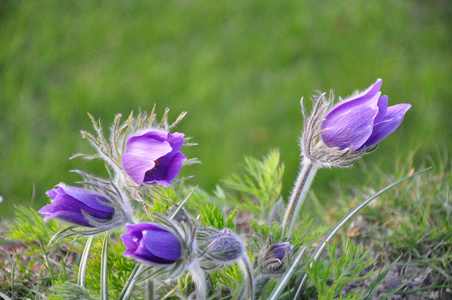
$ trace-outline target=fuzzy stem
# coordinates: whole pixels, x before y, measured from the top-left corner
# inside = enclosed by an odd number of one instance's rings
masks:
[[[246,276],[247,280],[247,288],[246,299],[248,300],[252,300],[254,297],[254,285],[253,274],[250,260],[246,254],[244,254],[239,262],[239,264]]]
[[[192,280],[195,286],[195,299],[198,300],[206,300],[207,286],[204,272],[201,268],[197,262],[195,262],[190,268],[190,273],[192,277]]]
[[[145,299],[148,300],[153,300],[154,298],[154,283],[152,279],[148,279],[150,280],[146,281],[145,290]]]
[[[282,227],[285,229],[287,237],[289,235],[301,207],[317,171],[318,167],[316,164],[307,159],[303,159],[302,166],[300,172],[294,186],[285,215]]]

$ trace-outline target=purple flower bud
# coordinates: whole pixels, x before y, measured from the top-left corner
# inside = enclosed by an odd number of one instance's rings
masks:
[[[39,212],[39,213],[47,215],[43,219],[57,218],[77,225],[88,227],[97,227],[96,220],[100,223],[107,222],[113,219],[113,216],[115,211],[113,207],[102,203],[111,203],[111,201],[99,194],[80,188],[67,186],[61,182],[57,187],[57,188],[47,191],[47,195],[52,199],[52,203],[43,207]]]
[[[261,270],[262,274],[273,275],[284,273],[287,268],[289,260],[291,254],[292,246],[287,242],[280,243],[274,244],[267,248],[263,255]]]
[[[150,223],[141,223],[139,224],[126,226],[128,233],[121,235],[123,242],[127,249],[124,254],[126,256],[130,256],[136,259],[147,263],[156,264],[172,264],[181,257],[182,250],[181,243],[177,236],[165,229]]]
[[[224,229],[214,233],[207,237],[207,240],[209,243],[206,250],[206,257],[211,260],[218,262],[225,263],[233,262],[242,257],[245,252],[245,248],[242,240],[229,229]]]
[[[185,155],[180,150],[184,141],[184,135],[180,133],[171,133],[155,131],[149,131],[143,134],[133,136],[128,139],[126,143],[125,153],[122,156],[122,164],[125,171],[135,183],[139,185],[146,183],[150,184],[157,183],[164,186],[170,186],[173,179],[176,178],[180,171],[183,163],[186,159]]]
[[[383,80],[379,79],[365,91],[356,95],[351,96],[335,107],[325,118],[321,126],[322,132],[321,136],[324,143],[329,147],[336,147],[340,149],[351,148],[352,152],[374,145],[396,130],[403,120],[405,114],[411,106],[410,104],[399,104],[388,107],[388,96],[381,96],[380,88]]]

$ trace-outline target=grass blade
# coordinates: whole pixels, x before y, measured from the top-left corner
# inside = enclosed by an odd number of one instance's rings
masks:
[[[319,245],[313,255],[311,260],[316,262],[326,247],[327,243],[331,240],[344,224],[348,221],[363,208],[373,200],[385,192],[396,186],[404,181],[421,174],[431,169],[432,168],[429,168],[416,172],[411,175],[405,177],[387,186],[379,191],[356,207],[345,216],[336,224]],[[297,285],[294,293],[291,299],[296,299],[300,298],[302,289],[307,279],[306,272]]]
[[[136,277],[141,271],[144,265],[140,264],[136,264],[135,267],[129,277],[119,297],[119,300],[127,300],[131,297],[134,287],[136,283]]]
[[[369,292],[364,300],[371,300],[378,284],[382,281],[389,272],[397,263],[401,257],[400,255],[396,260],[389,265],[384,271],[379,274],[375,280],[373,280],[366,290],[366,292]]]
[[[89,236],[86,242],[84,250],[80,261],[77,284],[82,287],[85,287],[86,281],[87,262],[88,260],[89,252],[94,236]]]
[[[100,272],[101,280],[100,284],[101,288],[101,293],[100,298],[103,300],[107,300],[109,299],[108,288],[108,273],[107,269],[108,263],[108,251],[110,238],[110,234],[106,233],[103,245],[101,259],[101,268]]]
[[[278,283],[273,290],[271,296],[270,294],[269,300],[278,300],[281,293],[291,279],[293,273],[301,260],[306,249],[307,248],[303,248],[298,255],[294,261],[293,261],[291,266],[284,275]]]
[[[188,200],[198,187],[199,186],[195,186],[194,188],[186,197],[180,204],[171,216],[170,219],[171,220],[175,218],[179,212],[183,207]]]
[[[0,293],[0,297],[1,297],[5,300],[13,300],[5,294],[1,292]]]

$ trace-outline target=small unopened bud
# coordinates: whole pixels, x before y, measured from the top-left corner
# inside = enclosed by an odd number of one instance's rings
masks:
[[[291,251],[292,247],[287,241],[283,243],[279,243],[272,245],[263,253],[261,269],[261,274],[272,275],[281,274],[285,272],[291,255]]]
[[[242,257],[245,252],[245,248],[242,240],[229,229],[225,229],[214,233],[207,237],[208,244],[205,253],[206,258],[219,262],[224,263],[228,263],[233,262]]]

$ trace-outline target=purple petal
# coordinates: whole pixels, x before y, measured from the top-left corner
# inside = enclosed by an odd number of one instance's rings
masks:
[[[171,264],[181,256],[181,245],[176,236],[165,229],[150,223],[139,223],[141,224],[128,225],[126,226],[128,233],[120,236],[127,249],[124,254],[124,255],[133,257],[144,262],[160,264]]]
[[[58,191],[64,191],[64,193],[60,192],[54,200],[56,200],[60,198],[66,202],[69,206],[70,201],[74,201],[75,200],[79,202],[75,203],[72,204],[79,207],[89,213],[93,212],[94,213],[98,212],[101,213],[114,213],[114,208],[110,206],[102,204],[102,202],[111,203],[108,199],[101,195],[84,189],[60,184]]]
[[[122,155],[122,163],[125,171],[136,184],[141,185],[144,181],[146,172],[151,171],[155,166],[155,161],[151,160],[136,155],[131,153],[126,153]]]
[[[159,158],[169,153],[173,149],[170,145],[166,140],[166,134],[158,132],[152,131],[139,136],[133,136],[128,139],[126,145],[126,153],[132,153],[138,156],[154,161]]]
[[[49,190],[45,193],[52,199],[54,199],[56,197],[57,193],[56,189],[51,189],[53,190]]]
[[[169,134],[155,131],[149,131],[144,134],[130,137],[126,144],[126,150],[122,157],[122,162],[125,172],[131,177],[133,181],[139,185],[142,184],[145,179],[145,173],[155,168],[155,161],[172,152],[173,150],[171,143],[166,140]],[[176,145],[180,138],[177,135],[173,138]]]
[[[56,218],[79,225],[91,227],[89,220],[83,213],[84,212],[94,218],[101,220],[110,220],[115,212],[114,208],[107,205],[102,204],[102,202],[111,203],[108,199],[100,195],[81,188],[73,187],[60,183],[55,189],[47,191],[47,193],[52,199],[52,203],[43,207],[38,213],[45,214],[44,220]]]
[[[135,231],[137,232],[132,232],[125,234],[121,235],[121,238],[124,244],[128,251],[132,251],[134,252],[139,246],[139,241],[141,240],[142,236],[142,235],[141,231]]]
[[[51,218],[57,218],[61,220],[65,221],[82,226],[89,227],[93,227],[89,222],[89,221],[84,215],[80,213],[76,213],[69,211],[57,210],[59,211],[53,212],[55,213],[47,214],[44,218],[44,220],[47,220]]]
[[[403,120],[405,113],[410,109],[411,105],[409,104],[398,104],[393,106],[388,107],[387,112],[382,121],[374,125],[374,128],[372,134],[366,142],[361,148],[368,147],[380,141],[396,130]]]
[[[146,248],[149,252],[156,256],[166,260],[176,260],[180,258],[181,254],[181,244],[178,238],[173,234],[167,231],[144,231],[142,243]]]
[[[181,169],[184,161],[186,161],[186,156],[181,152],[177,152],[173,157],[170,165],[167,172],[167,180],[170,181],[171,181],[177,177],[180,172]]]
[[[168,136],[168,141],[170,144],[172,148],[172,152],[176,152],[180,150],[183,145],[184,141],[184,134],[176,132],[174,133],[169,133]]]
[[[158,160],[158,164],[153,170],[146,172],[144,183],[157,183],[164,186],[170,186],[173,179],[179,174],[182,167],[183,163],[186,159],[185,155],[181,152],[178,152],[173,156],[168,155]]]
[[[383,120],[385,115],[386,115],[388,104],[388,98],[385,94],[384,96],[380,97],[378,101],[378,113],[374,120],[374,124],[382,121]]]
[[[128,232],[141,232],[146,230],[161,231],[167,231],[167,230],[154,224],[150,223],[140,223],[136,224],[130,224],[126,225],[126,228]]]
[[[377,81],[364,91],[357,94],[355,94],[345,99],[344,98],[344,102],[347,102],[351,100],[364,100],[369,99],[374,97],[377,92],[379,92],[380,89],[382,84],[382,80],[381,79],[377,79]]]
[[[353,151],[361,147],[370,136],[372,133],[374,120],[378,112],[378,101],[380,94],[378,91],[372,98],[363,98],[363,97],[345,102],[339,105],[330,112],[322,123],[321,128],[323,132],[321,136],[325,144],[329,147],[336,147],[343,149],[351,147]]]

